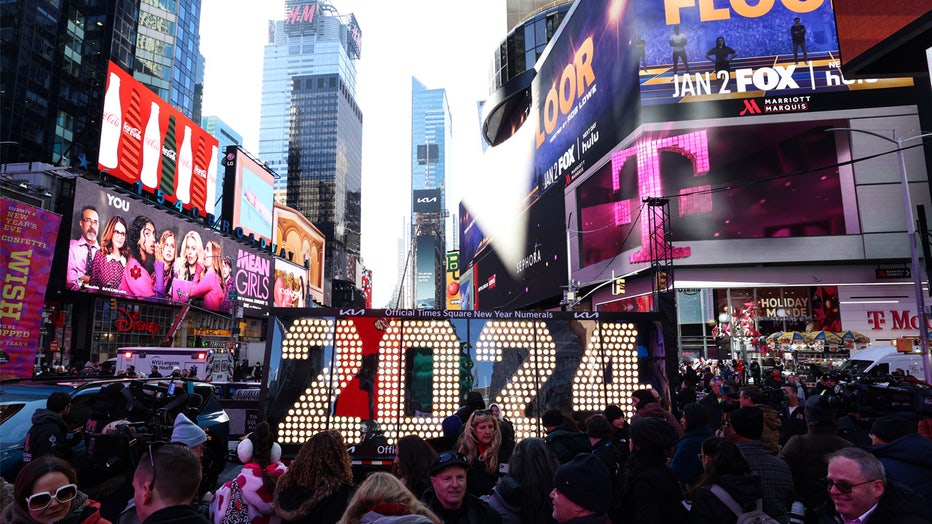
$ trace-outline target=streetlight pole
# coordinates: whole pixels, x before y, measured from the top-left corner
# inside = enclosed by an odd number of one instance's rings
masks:
[[[917,247],[916,223],[909,191],[907,170],[902,146],[907,142],[932,136],[931,132],[908,137],[897,138],[895,132],[893,138],[869,130],[849,128],[830,128],[826,130],[832,132],[844,131],[864,133],[892,143],[898,146],[896,150],[907,218],[907,233],[909,237],[911,260],[911,270],[913,279],[916,304],[918,311],[919,333],[920,347],[924,362],[924,380],[928,383],[932,383],[932,357],[930,353],[928,328],[924,297],[922,289],[922,279]]]

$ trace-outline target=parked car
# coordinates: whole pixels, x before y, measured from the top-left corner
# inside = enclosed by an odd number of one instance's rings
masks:
[[[12,483],[22,466],[22,458],[25,439],[32,424],[31,419],[37,409],[44,408],[48,397],[54,392],[63,391],[72,396],[71,408],[65,420],[70,429],[69,440],[73,440],[75,447],[76,466],[85,472],[94,465],[95,457],[103,453],[119,454],[123,450],[101,445],[94,455],[87,456],[88,443],[96,433],[85,431],[101,391],[108,387],[108,392],[126,390],[127,394],[141,397],[139,404],[153,407],[148,412],[154,417],[163,417],[158,429],[162,433],[170,432],[171,414],[184,409],[208,435],[204,458],[206,475],[218,475],[223,468],[230,431],[230,419],[215,397],[212,386],[204,382],[164,378],[144,379],[51,376],[20,380],[0,382],[0,474]],[[166,400],[166,405],[174,399],[185,400],[167,409],[158,409],[155,403]],[[129,424],[135,432],[150,422],[144,420]],[[132,457],[118,457],[127,462],[134,465]],[[145,440],[146,436],[140,433],[140,438],[131,440]],[[159,436],[166,440],[170,438],[169,434]],[[200,402],[189,402],[196,398]]]

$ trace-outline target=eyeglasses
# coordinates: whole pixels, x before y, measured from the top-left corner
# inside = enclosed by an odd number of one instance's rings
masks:
[[[114,229],[113,236],[121,236],[125,237],[127,233],[125,231],[115,230]]]
[[[848,494],[852,492],[853,488],[855,487],[873,482],[880,479],[867,480],[859,483],[851,483],[844,481],[835,482],[827,478],[820,479],[827,491],[830,491],[833,486],[840,492],[844,494]]]
[[[74,484],[68,484],[58,488],[54,494],[50,492],[42,492],[33,494],[25,499],[29,510],[42,510],[46,508],[50,505],[53,498],[60,503],[65,503],[70,501],[76,497],[77,493],[77,486]]]
[[[438,465],[440,465],[452,462],[468,462],[464,454],[457,452],[450,451],[439,454],[435,462]]]

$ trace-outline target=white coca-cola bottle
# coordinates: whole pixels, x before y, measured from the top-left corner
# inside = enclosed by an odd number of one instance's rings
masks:
[[[191,144],[191,128],[185,125],[183,138],[181,146],[178,151],[177,177],[176,198],[185,204],[189,204],[191,199],[191,186],[193,170],[193,160]]]
[[[144,132],[142,155],[143,159],[140,177],[142,185],[153,190],[158,187],[158,182],[161,154],[161,132],[159,124],[159,118],[160,110],[159,106],[156,102],[152,102],[149,119]]]
[[[210,214],[214,213],[217,188],[217,178],[218,146],[212,146],[210,158],[207,169],[206,192],[205,211]]]
[[[119,164],[118,154],[122,123],[122,117],[120,97],[120,77],[115,73],[110,73],[109,85],[105,95],[101,127],[100,146],[99,150],[98,163],[105,169],[115,169]]]

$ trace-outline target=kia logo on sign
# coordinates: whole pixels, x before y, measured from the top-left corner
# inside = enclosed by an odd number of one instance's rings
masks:
[[[344,316],[356,316],[363,315],[366,311],[363,309],[339,309],[339,315]]]
[[[599,319],[599,312],[575,312],[573,316],[575,320],[576,319]]]
[[[419,198],[417,199],[417,203],[432,203],[437,202],[437,197],[425,197],[423,198]]]

